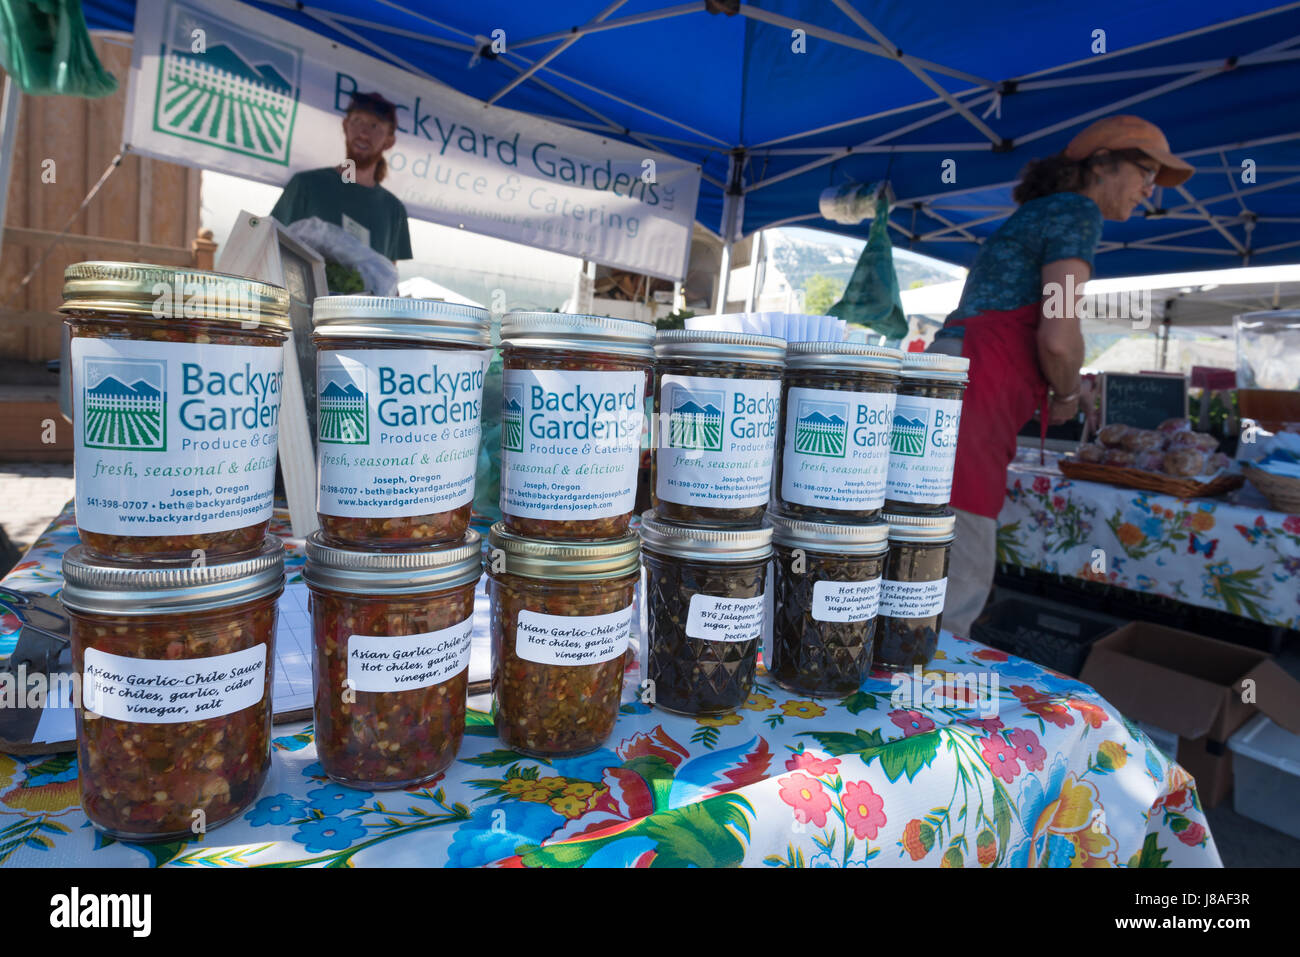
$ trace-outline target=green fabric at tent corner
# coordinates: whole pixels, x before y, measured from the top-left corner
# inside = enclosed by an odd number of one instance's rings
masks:
[[[899,286],[892,255],[892,245],[888,233],[889,202],[882,196],[877,199],[875,214],[866,245],[841,300],[829,309],[829,314],[850,323],[864,325],[889,339],[900,339],[908,333],[908,324],[902,308]]]
[[[102,97],[117,91],[117,79],[103,68],[94,51],[79,0],[0,0],[0,64],[27,95],[65,95],[85,97]]]

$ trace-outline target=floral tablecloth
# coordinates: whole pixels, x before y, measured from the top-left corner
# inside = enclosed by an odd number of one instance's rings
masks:
[[[504,748],[495,736],[484,699],[474,699],[461,756],[443,776],[426,787],[375,793],[334,785],[320,771],[309,723],[277,727],[270,776],[258,799],[241,817],[192,840],[153,846],[113,842],[92,830],[78,806],[75,756],[0,757],[0,864],[19,866],[582,866],[1133,866],[1220,865],[1193,780],[1088,686],[944,631],[934,669],[919,684],[880,671],[844,699],[813,699],[784,692],[763,673],[745,707],[729,717],[696,720],[659,711],[639,700],[634,676],[628,682],[619,721],[605,748],[584,756],[540,762]],[[58,589],[58,557],[76,538],[66,511],[4,584],[46,592]],[[960,673],[974,676],[979,685],[935,681]],[[290,576],[298,573],[301,547],[290,549]]]
[[[1036,450],[1031,457],[1019,457],[1008,470],[1006,499],[998,518],[997,561],[1154,594],[1292,629],[1300,628],[1300,516],[1213,499],[1185,499],[1063,477],[1049,455],[1046,467],[1038,467]]]

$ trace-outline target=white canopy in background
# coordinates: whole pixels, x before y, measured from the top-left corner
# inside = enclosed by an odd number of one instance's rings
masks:
[[[483,307],[483,304],[475,301],[458,293],[453,290],[427,278],[418,276],[399,282],[398,291],[401,296],[426,299],[435,299],[457,304]]]

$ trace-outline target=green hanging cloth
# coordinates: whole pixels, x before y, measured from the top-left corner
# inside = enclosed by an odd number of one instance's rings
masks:
[[[876,208],[867,243],[842,298],[829,310],[829,314],[848,323],[864,325],[889,339],[900,339],[908,333],[908,324],[902,308],[899,286],[892,256],[892,246],[888,233],[889,201],[882,195],[876,202]]]
[[[0,64],[27,95],[66,95],[86,97],[103,97],[117,90],[117,79],[103,68],[94,51],[79,0],[0,0]]]

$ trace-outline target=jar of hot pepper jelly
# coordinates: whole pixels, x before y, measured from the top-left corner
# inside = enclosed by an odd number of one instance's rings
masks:
[[[598,749],[615,727],[623,686],[626,654],[633,629],[637,627],[634,600],[640,574],[639,541],[635,533],[609,540],[561,541],[527,539],[510,532],[498,521],[489,532],[489,586],[495,723],[501,742],[520,753],[545,758],[577,755]]]
[[[475,488],[484,377],[491,355],[490,314],[483,308],[434,300],[349,295],[316,298],[313,308],[314,340],[317,347],[318,512],[325,541],[335,545],[368,548],[406,548],[461,540],[468,528]]]
[[[857,690],[872,666],[881,585],[889,544],[889,526],[879,522],[864,524],[829,524],[804,521],[769,512],[775,552],[773,583],[773,645],[769,671],[775,681],[796,693],[814,695],[845,695]]]
[[[634,512],[655,330],[652,324],[597,316],[523,312],[506,314],[501,323],[503,358],[501,508],[506,529],[517,535],[540,539],[599,539],[625,536]]]
[[[903,354],[897,350],[843,341],[821,342],[791,342],[788,347],[781,410],[782,451],[778,457],[774,489],[777,509],[788,515],[813,521],[836,522],[875,521],[885,501],[894,408]]]
[[[462,542],[402,552],[333,547],[319,531],[307,538],[304,577],[310,591],[313,640],[315,738],[322,769],[335,781],[364,789],[408,788],[430,780],[454,762],[464,735],[475,588],[482,572],[481,537],[471,529]]]
[[[653,509],[643,515],[640,530],[646,574],[648,694],[656,707],[694,716],[716,716],[733,712],[747,700],[753,685],[764,625],[764,598],[768,564],[772,555],[772,527],[748,529],[704,529],[663,522]]]
[[[964,357],[930,353],[905,353],[895,406],[885,508],[891,512],[926,513],[938,514],[944,511],[950,499],[963,395],[967,383],[970,360]]]
[[[955,516],[950,512],[937,515],[917,515],[883,512],[882,519],[889,527],[890,551],[881,590],[874,661],[877,667],[898,671],[928,665],[937,649],[946,594],[949,553],[955,534]]]
[[[70,329],[77,528],[89,557],[124,561],[222,560],[257,550],[267,532],[273,506],[284,346],[287,337],[289,298],[284,288],[235,276],[139,263],[82,262],[65,269],[62,312]]]
[[[277,599],[283,588],[283,545],[270,535],[251,556],[225,563],[138,566],[93,560],[80,545],[64,554],[62,603],[68,612],[74,673],[82,676],[82,706],[75,711],[81,805],[92,825],[109,835],[125,841],[155,841],[187,838],[238,816],[256,797],[269,771]]]
[[[651,486],[655,513],[665,520],[701,526],[751,526],[760,523],[769,501],[778,422],[785,341],[779,338],[703,330],[670,330],[658,333],[655,343],[654,431]]]

